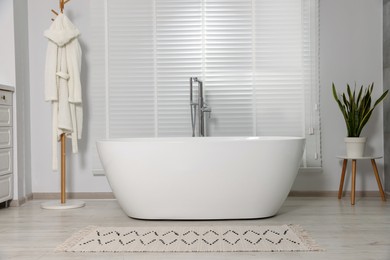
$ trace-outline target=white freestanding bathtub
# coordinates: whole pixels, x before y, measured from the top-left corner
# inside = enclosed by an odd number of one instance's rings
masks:
[[[190,137],[186,138],[138,138],[105,140],[97,142],[98,151],[109,182],[114,194],[123,210],[129,217],[144,219],[245,219],[269,217],[276,214],[287,197],[298,171],[303,152],[305,139],[298,137]]]

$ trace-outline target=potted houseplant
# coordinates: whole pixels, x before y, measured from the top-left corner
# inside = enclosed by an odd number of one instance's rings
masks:
[[[367,123],[373,111],[378,104],[385,99],[388,93],[388,90],[383,93],[375,102],[372,106],[372,94],[374,83],[365,88],[362,85],[357,93],[356,88],[352,91],[349,85],[347,83],[347,92],[340,95],[337,92],[334,83],[332,83],[333,95],[343,115],[347,129],[347,136],[345,139],[348,157],[362,157],[364,152],[366,137],[360,137],[362,130]]]

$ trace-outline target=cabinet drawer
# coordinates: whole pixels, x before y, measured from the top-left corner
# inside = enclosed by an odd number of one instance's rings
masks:
[[[8,200],[12,199],[13,192],[13,188],[12,181],[13,175],[11,174],[7,174],[9,175],[1,176],[0,177],[0,203]]]
[[[0,105],[6,105],[11,106],[13,102],[12,97],[12,92],[8,91],[0,90]]]
[[[5,148],[12,147],[12,128],[10,127],[0,127],[0,148]]]
[[[0,105],[0,126],[12,126],[12,107]]]
[[[6,149],[0,149],[0,176],[3,175],[7,174],[12,172],[12,149],[10,148]]]

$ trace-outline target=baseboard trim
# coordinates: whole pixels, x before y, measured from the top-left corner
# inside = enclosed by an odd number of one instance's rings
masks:
[[[115,199],[114,193],[110,192],[67,192],[67,199]],[[338,197],[338,191],[291,191],[289,194],[290,197]],[[29,200],[55,200],[60,199],[60,193],[33,193],[26,199]],[[379,191],[356,191],[356,196],[361,197],[380,197]],[[18,202],[11,201],[11,207],[15,203],[20,203],[16,206],[24,204],[27,201],[25,200],[22,200]],[[350,196],[350,191],[345,191],[342,196]],[[388,198],[390,195],[389,193],[386,194]]]
[[[22,198],[18,199],[13,199],[10,203],[10,207],[18,207],[24,204],[28,201],[33,200],[33,194],[29,194]]]
[[[337,197],[338,195],[338,191],[291,191],[289,194],[290,197]],[[379,191],[357,191],[356,190],[355,195],[359,197],[380,197],[380,195]],[[350,196],[352,192],[348,191],[344,191],[342,196]],[[390,197],[389,196],[388,192],[386,197]]]
[[[115,199],[114,193],[110,192],[69,192],[66,194],[67,199]],[[33,199],[36,200],[56,200],[61,198],[61,194],[59,193],[33,193]]]

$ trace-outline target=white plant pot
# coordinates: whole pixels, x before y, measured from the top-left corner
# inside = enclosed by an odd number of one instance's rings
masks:
[[[364,153],[365,146],[366,142],[366,137],[346,137],[345,140],[346,146],[346,150],[347,156],[352,158],[363,157]]]

